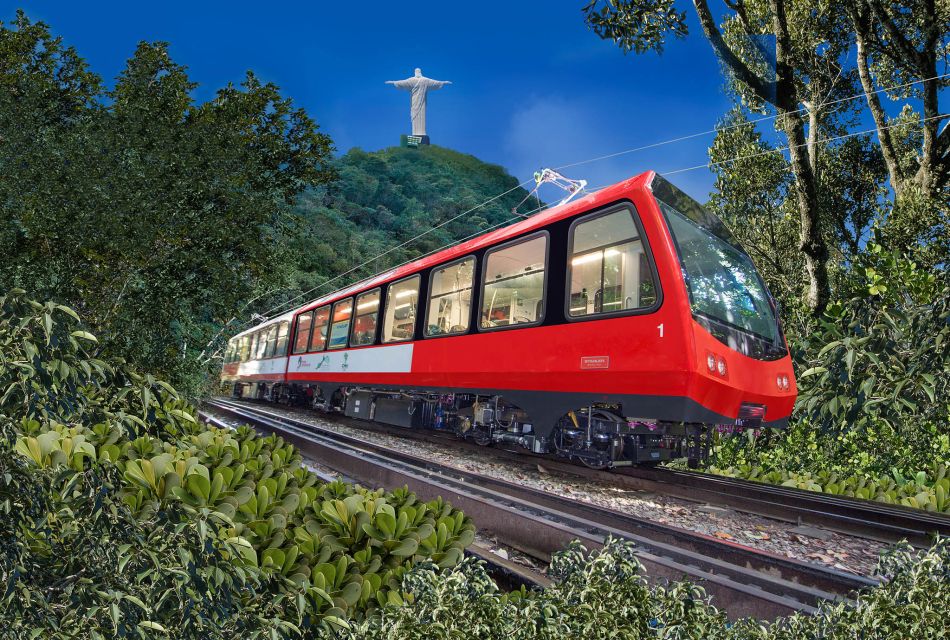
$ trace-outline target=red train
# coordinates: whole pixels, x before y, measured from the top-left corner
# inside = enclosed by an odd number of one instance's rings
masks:
[[[597,467],[666,460],[674,441],[711,425],[784,426],[797,396],[792,364],[773,300],[749,258],[724,224],[660,175],[646,173],[337,291],[235,336],[228,345],[222,375],[237,396],[313,405],[355,417],[410,427],[453,430],[480,443],[514,443],[536,452],[556,453]]]

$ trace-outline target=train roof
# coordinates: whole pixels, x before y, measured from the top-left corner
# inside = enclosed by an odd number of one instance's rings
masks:
[[[424,269],[462,257],[482,248],[501,243],[506,240],[543,227],[586,210],[606,205],[619,199],[632,188],[650,184],[656,172],[649,170],[564,204],[551,207],[514,224],[491,231],[474,238],[421,257],[318,298],[238,334],[235,338],[254,332],[278,322],[290,319],[297,314],[311,310],[356,293],[409,276]]]
[[[421,257],[318,298],[296,309],[292,314],[308,311],[361,291],[406,277],[424,269],[459,258],[485,247],[493,245],[576,214],[584,210],[598,207],[614,201],[631,188],[651,181],[655,171],[647,171],[638,175],[614,184],[566,204],[553,206],[514,224],[497,229],[463,242]]]
[[[297,311],[297,309],[293,309],[280,315],[254,326],[239,333],[232,337],[231,340],[236,339],[283,321],[287,321],[291,320]]]

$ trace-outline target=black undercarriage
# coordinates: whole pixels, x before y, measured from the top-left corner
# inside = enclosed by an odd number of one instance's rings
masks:
[[[399,391],[358,387],[337,387],[325,395],[319,387],[238,383],[232,389],[233,396],[307,407],[398,427],[449,432],[484,446],[492,445],[522,448],[537,454],[553,454],[594,468],[661,463],[675,457],[687,457],[692,465],[697,465],[708,453],[711,430],[704,424],[663,422],[629,417],[624,413],[622,404],[593,403],[567,412],[551,427],[539,428],[525,411],[499,395],[468,393],[447,393],[416,391]]]

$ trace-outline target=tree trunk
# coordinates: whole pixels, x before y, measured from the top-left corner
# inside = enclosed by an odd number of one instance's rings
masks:
[[[781,127],[787,137],[793,172],[795,176],[795,190],[801,223],[800,248],[804,255],[808,282],[806,302],[813,315],[820,315],[827,305],[830,295],[827,265],[828,247],[820,231],[817,180],[813,165],[810,161],[804,123],[798,108],[799,103],[792,68],[789,62],[792,49],[787,23],[784,0],[769,0],[776,37],[776,94],[772,96],[766,82],[749,68],[725,43],[709,8],[707,0],[693,0],[702,29],[717,55],[736,77],[745,84],[761,99],[776,106]]]
[[[895,200],[901,197],[905,188],[905,178],[899,164],[885,113],[871,78],[868,58],[869,18],[865,9],[856,4],[849,9],[852,23],[855,29],[857,56],[857,66],[862,87],[864,93],[877,130],[879,143],[895,196]]]
[[[820,315],[826,307],[830,296],[830,288],[827,267],[828,249],[820,229],[820,214],[816,173],[809,154],[809,145],[806,139],[804,122],[798,107],[799,102],[794,82],[793,70],[789,62],[791,47],[783,0],[770,0],[776,37],[776,96],[775,105],[778,111],[780,125],[787,138],[792,168],[796,178],[795,189],[800,219],[800,249],[803,253],[808,280],[806,303],[813,315]]]

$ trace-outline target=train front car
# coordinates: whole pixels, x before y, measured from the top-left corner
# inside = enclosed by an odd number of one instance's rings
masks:
[[[785,426],[797,395],[792,365],[773,300],[751,260],[723,222],[655,172],[648,172],[576,202],[577,209],[566,211],[550,227],[557,236],[557,225],[568,222],[565,311],[559,326],[539,328],[535,341],[526,333],[515,350],[522,355],[529,351],[533,358],[533,384],[548,390],[543,396],[506,392],[505,397],[525,409],[533,421],[533,450],[549,451],[596,468],[629,464],[652,464],[685,455],[693,466],[707,454],[714,428],[737,430]],[[632,216],[638,230],[627,220]]]
[[[677,284],[682,288],[681,304],[685,304],[684,315],[690,318],[692,345],[691,379],[688,397],[697,402],[708,414],[696,418],[703,425],[734,425],[740,428],[785,427],[792,410],[797,393],[791,358],[777,313],[777,306],[749,256],[721,220],[662,177],[655,175],[646,185],[656,208],[655,212],[665,224],[682,276]]]

